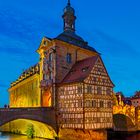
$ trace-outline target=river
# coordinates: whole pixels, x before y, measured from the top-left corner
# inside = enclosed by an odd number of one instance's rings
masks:
[[[30,139],[25,136],[20,135],[8,134],[4,133],[0,133],[0,140],[45,140],[47,139],[38,138]],[[130,136],[126,136],[122,138],[118,138],[120,137],[116,138],[111,138],[108,140],[140,140],[140,133],[138,133]]]
[[[40,138],[36,138],[32,139],[26,137],[28,136],[18,135],[6,133],[1,133],[0,131],[0,140],[48,140],[46,139]]]

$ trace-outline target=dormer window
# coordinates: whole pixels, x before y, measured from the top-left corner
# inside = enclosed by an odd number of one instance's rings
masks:
[[[87,71],[89,67],[84,67],[83,69],[82,67],[82,72],[86,72]]]
[[[71,54],[69,53],[67,53],[66,59],[67,63],[71,63],[72,59],[71,58]]]

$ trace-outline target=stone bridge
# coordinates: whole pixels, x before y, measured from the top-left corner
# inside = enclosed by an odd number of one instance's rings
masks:
[[[24,119],[36,121],[46,124],[50,126],[57,132],[57,125],[56,118],[55,109],[51,107],[49,109],[49,107],[47,108],[12,108],[0,109],[0,126],[1,126],[11,121],[13,121],[19,119]]]
[[[124,105],[116,105],[118,106],[113,106],[113,116],[114,126],[114,130],[119,131],[135,131],[140,130],[140,107],[135,108],[134,106]]]

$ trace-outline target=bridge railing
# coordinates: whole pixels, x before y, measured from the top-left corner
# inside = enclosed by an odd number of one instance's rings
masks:
[[[32,107],[28,108],[0,108],[0,111],[4,112],[11,111],[47,111],[54,110],[54,107]]]

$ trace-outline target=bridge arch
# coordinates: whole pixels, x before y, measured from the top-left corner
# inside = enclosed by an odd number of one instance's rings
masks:
[[[113,117],[114,129],[117,131],[134,131],[135,129],[135,124],[134,124],[132,119],[130,117],[123,114],[114,114]]]
[[[1,126],[9,122],[19,119],[24,119],[29,120],[36,121],[46,124],[50,126],[57,132],[56,118],[56,114],[54,109],[52,108],[11,108],[9,109],[1,109],[0,112],[0,126]]]
[[[3,124],[0,128],[1,131],[5,131],[14,133],[25,134],[26,136],[26,132],[29,126],[32,125],[34,129],[35,133],[34,134],[35,137],[40,137],[50,139],[54,139],[58,136],[57,135],[55,131],[50,125],[40,122],[32,120],[26,119],[15,119],[11,121],[6,123],[7,124]]]

